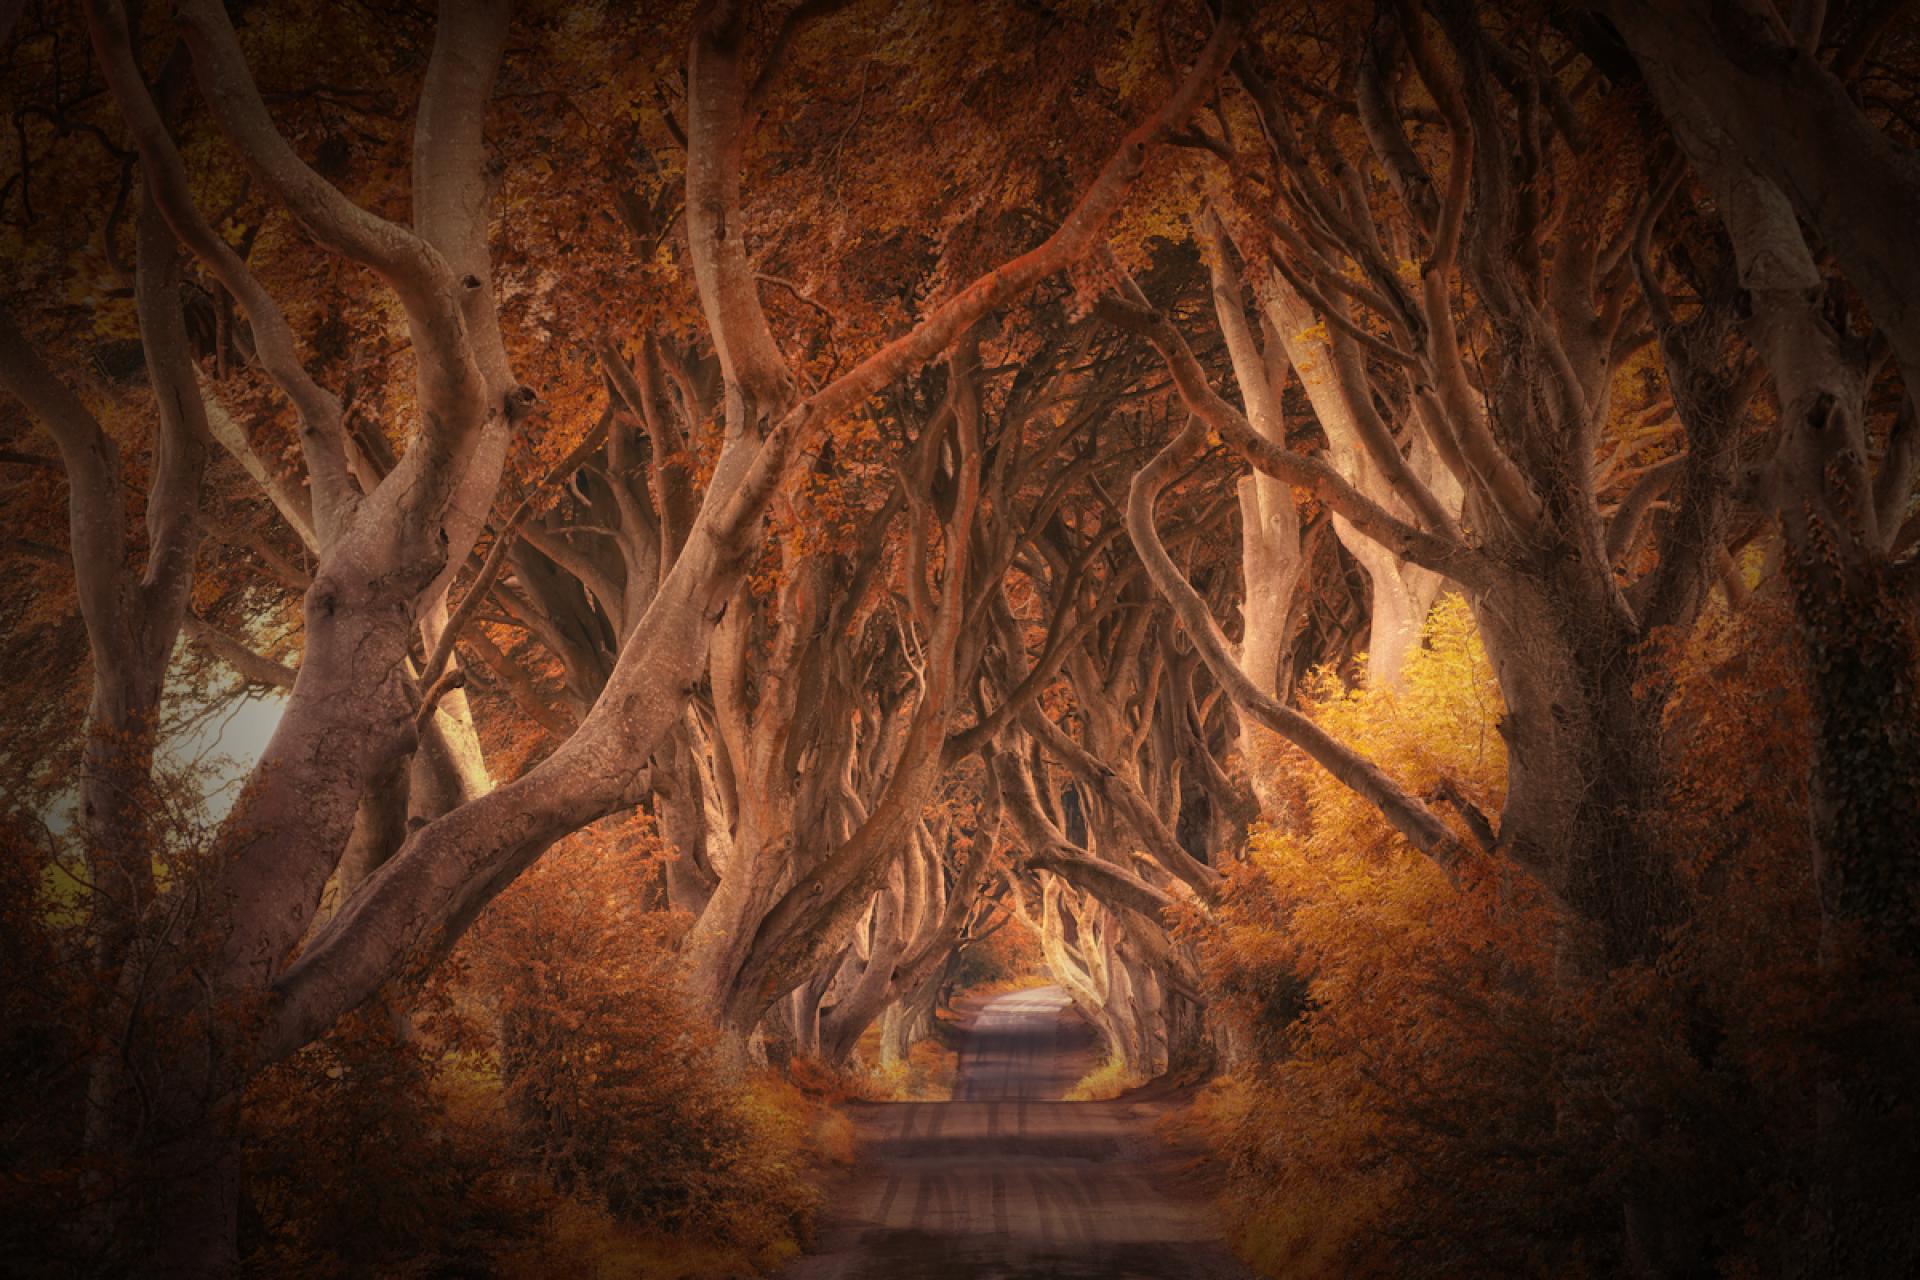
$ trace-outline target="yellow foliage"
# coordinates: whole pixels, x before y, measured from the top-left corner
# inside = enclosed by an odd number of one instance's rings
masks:
[[[1108,1059],[1083,1076],[1064,1096],[1063,1100],[1071,1102],[1092,1102],[1109,1100],[1146,1083],[1145,1077],[1127,1068],[1125,1064],[1116,1059]]]
[[[938,1023],[935,1034],[913,1044],[905,1061],[889,1066],[879,1065],[879,1029],[877,1025],[863,1036],[857,1055],[868,1065],[863,1074],[869,1098],[891,1101],[951,1101],[958,1064],[958,1054],[945,1032],[948,1024]]]
[[[1246,864],[1234,876],[1219,937],[1209,945],[1211,970],[1226,1010],[1248,1032],[1255,1060],[1242,1078],[1204,1094],[1195,1120],[1240,1171],[1235,1207],[1237,1244],[1252,1262],[1275,1275],[1366,1274],[1380,1259],[1369,1256],[1382,1208],[1398,1195],[1408,1175],[1405,1162],[1382,1155],[1406,1136],[1405,1107],[1473,1072],[1485,1022],[1468,1023],[1446,1005],[1478,1006],[1486,1019],[1501,1019],[1507,979],[1539,957],[1537,917],[1524,903],[1495,911],[1490,892],[1458,892],[1363,800],[1287,747],[1263,764],[1286,770],[1303,791],[1303,822],[1255,827]],[[1494,728],[1502,702],[1464,601],[1449,597],[1436,608],[1397,688],[1343,687],[1331,673],[1318,673],[1303,690],[1302,707],[1335,736],[1352,744],[1415,793],[1446,778],[1482,809],[1497,811],[1506,771],[1504,744]]]
[[[1494,727],[1505,707],[1466,601],[1450,594],[1435,606],[1426,624],[1426,644],[1410,656],[1398,688],[1343,687],[1330,671],[1316,672],[1303,691],[1303,706],[1332,736],[1355,745],[1407,790],[1422,795],[1445,777],[1485,812],[1496,812],[1505,787],[1506,745]],[[1321,770],[1306,765],[1304,783],[1313,820],[1309,842],[1317,854],[1351,852],[1357,844],[1380,855],[1406,848],[1371,804]]]
[[[1818,966],[1819,923],[1806,840],[1806,721],[1791,632],[1775,604],[1759,600],[1677,637],[1665,739],[1670,768],[1660,827],[1689,883],[1688,923],[1655,964],[1615,969],[1605,982],[1569,981],[1555,960],[1561,921],[1523,873],[1499,874],[1457,890],[1359,800],[1288,747],[1262,746],[1254,766],[1285,772],[1300,801],[1253,832],[1247,862],[1234,870],[1216,932],[1199,934],[1217,1009],[1235,1023],[1247,1051],[1231,1079],[1207,1089],[1182,1119],[1221,1152],[1229,1169],[1236,1246],[1265,1273],[1291,1276],[1618,1275],[1623,1202],[1674,1208],[1720,1274],[1774,1274],[1803,1251],[1794,1180],[1824,1141],[1812,1121],[1824,1046],[1844,1041],[1893,1080],[1912,1058],[1913,986],[1903,975],[1877,975],[1837,1010]],[[1443,601],[1397,689],[1345,688],[1324,674],[1307,684],[1302,709],[1418,794],[1445,778],[1488,814],[1498,814],[1506,767],[1499,696],[1463,604]],[[1899,1156],[1848,1177],[1856,1197],[1888,1182]]]

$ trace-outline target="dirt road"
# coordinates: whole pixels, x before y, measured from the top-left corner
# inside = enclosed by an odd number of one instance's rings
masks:
[[[1204,1206],[1168,1192],[1164,1164],[1141,1109],[1125,1102],[1071,1103],[1057,1101],[1094,1060],[1092,1035],[1056,987],[998,997],[982,1007],[966,1031],[953,1103],[865,1104],[854,1117],[862,1136],[861,1164],[824,1233],[822,1252],[783,1272],[784,1280],[1123,1280],[1244,1280],[1248,1275],[1218,1241],[1218,1228]]]

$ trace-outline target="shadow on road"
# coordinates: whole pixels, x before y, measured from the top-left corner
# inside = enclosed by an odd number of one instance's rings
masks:
[[[1171,1193],[1155,1174],[1155,1140],[1135,1107],[1122,1100],[1092,1104],[1057,1101],[1096,1060],[1096,1038],[1057,987],[999,996],[983,1005],[965,1029],[952,1103],[863,1104],[853,1111],[861,1137],[861,1165],[831,1213],[821,1252],[783,1272],[784,1280],[1001,1280],[1053,1277],[1093,1280],[1238,1280],[1249,1275],[1226,1251],[1207,1207]]]

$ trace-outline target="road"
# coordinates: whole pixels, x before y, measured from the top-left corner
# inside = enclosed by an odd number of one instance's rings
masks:
[[[783,1272],[784,1280],[1241,1280],[1249,1276],[1219,1242],[1219,1228],[1204,1205],[1168,1190],[1164,1157],[1138,1108],[1126,1102],[1072,1103],[1058,1101],[1094,1060],[1093,1035],[1057,987],[1000,996],[983,1005],[966,1030],[952,1103],[863,1104],[854,1116],[862,1138],[860,1164],[830,1216],[821,1251]]]

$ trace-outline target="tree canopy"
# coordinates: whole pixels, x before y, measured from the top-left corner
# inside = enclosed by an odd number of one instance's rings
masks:
[[[1920,1147],[1912,1101],[1920,931],[1920,433],[1916,23],[1899,0],[1101,4],[623,6],[85,0],[0,6],[11,130],[0,188],[0,462],[8,935],[33,988],[8,1009],[10,1086],[64,1099],[0,1139],[33,1173],[7,1199],[72,1217],[55,1253],[97,1269],[222,1274],[250,1258],[240,1206],[307,1196],[287,1164],[305,1071],[394,1072],[423,1107],[445,1055],[487,1055],[551,1176],[621,1211],[786,1231],[807,1198],[751,1151],[785,1139],[709,1075],[795,1062],[907,1064],[957,973],[1016,934],[1091,1023],[1124,1078],[1214,1063],[1217,1138],[1248,1181],[1245,1251],[1281,1271],[1693,1274],[1708,1266],[1847,1275],[1920,1259],[1900,1190]],[[228,796],[180,749],[245,699],[272,699],[277,723]],[[653,1102],[681,1091],[697,1127],[607,1128]]]

